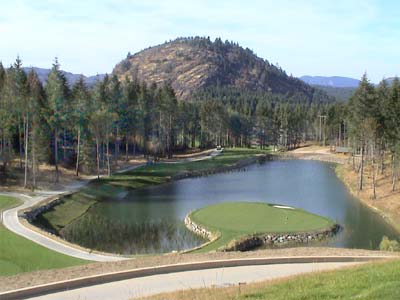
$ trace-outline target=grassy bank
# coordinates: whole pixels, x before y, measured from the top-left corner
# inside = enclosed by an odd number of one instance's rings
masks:
[[[6,276],[25,272],[48,269],[60,268],[83,264],[87,262],[77,259],[52,251],[13,233],[0,224],[0,276]],[[21,202],[13,197],[0,196],[0,211],[17,205]]]
[[[258,154],[267,153],[267,151],[263,151],[256,149],[225,149],[223,153],[213,158],[199,161],[178,163],[159,163],[145,166],[122,173],[113,175],[108,178],[103,178],[93,181],[79,192],[65,198],[63,202],[42,215],[38,220],[42,224],[56,231],[60,230],[85,213],[90,207],[90,206],[103,199],[115,196],[127,189],[137,189],[164,183],[171,181],[173,176],[184,173],[189,174],[196,172],[214,171],[226,167],[232,166],[243,160],[250,158]]]
[[[326,229],[334,224],[331,220],[310,213],[300,209],[279,208],[265,203],[243,202],[226,202],[210,206],[197,210],[190,214],[190,219],[195,223],[208,230],[219,234],[220,238],[213,242],[198,250],[202,252],[214,250],[227,245],[230,241],[238,239],[245,236],[269,233],[287,233],[310,232]]]
[[[378,299],[393,300],[400,299],[399,279],[400,277],[400,260],[387,262],[371,263],[365,265],[339,270],[306,275],[302,275],[287,279],[264,282],[226,288],[209,288],[190,290],[160,295],[149,297],[154,300],[158,299],[181,300],[187,299],[198,300],[239,300],[243,299],[252,300],[294,300],[305,299],[310,300],[353,299],[374,300]]]
[[[20,200],[14,197],[8,196],[4,196],[0,195],[0,213],[5,210],[11,208],[18,206],[21,202]]]

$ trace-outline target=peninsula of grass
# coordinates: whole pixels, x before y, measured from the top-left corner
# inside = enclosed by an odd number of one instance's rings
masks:
[[[178,174],[186,174],[206,172],[211,172],[223,168],[233,166],[242,161],[260,154],[267,154],[268,150],[237,148],[225,149],[220,155],[209,159],[191,162],[173,163],[157,163],[140,167],[126,172],[116,174],[109,177],[105,177],[95,180],[75,194],[67,196],[61,203],[39,216],[37,220],[39,224],[58,233],[63,228],[84,214],[92,205],[101,200],[113,197],[126,190],[133,189],[138,189],[169,182]]]
[[[0,276],[7,276],[25,272],[47,269],[60,268],[88,263],[86,261],[70,257],[50,250],[22,237],[8,230],[2,225],[0,223]],[[20,202],[18,199],[12,197],[0,196],[0,211],[9,208],[17,206]]]
[[[199,226],[219,236],[215,241],[197,250],[197,252],[205,252],[218,249],[237,239],[248,236],[259,235],[271,233],[291,233],[314,232],[327,229],[333,226],[334,222],[327,218],[319,216],[297,208],[275,207],[274,205],[260,202],[224,202],[202,208],[193,212],[189,216],[190,220]]]

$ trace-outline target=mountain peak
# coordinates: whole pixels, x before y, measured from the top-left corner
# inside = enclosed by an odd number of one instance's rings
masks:
[[[133,55],[129,55],[114,68],[113,73],[123,80],[127,77],[133,79],[133,78],[150,83],[156,83],[157,85],[170,84],[176,92],[178,98],[187,99],[196,91],[214,86],[229,86],[243,90],[269,92],[287,95],[301,95],[311,100],[316,90],[298,79],[287,75],[282,69],[255,55],[252,50],[240,46],[236,43],[228,41],[223,42],[219,37],[212,42],[209,38],[197,37],[191,38],[181,38],[156,46],[148,48]]]

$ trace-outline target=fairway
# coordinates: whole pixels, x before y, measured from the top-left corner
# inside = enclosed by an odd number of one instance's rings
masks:
[[[219,239],[201,249],[207,251],[219,248],[234,239],[243,236],[255,234],[274,233],[287,233],[310,232],[326,229],[334,224],[331,220],[305,211],[301,209],[292,208],[263,203],[253,202],[226,202],[213,205],[197,210],[190,214],[190,219],[197,224],[207,229],[212,232],[217,232],[221,235]]]
[[[8,230],[4,226],[0,224],[0,276],[6,276],[20,273],[45,269],[60,268],[87,263],[86,261],[74,258],[55,252],[43,247]],[[10,207],[16,206],[20,201],[12,197],[0,196],[0,211]]]

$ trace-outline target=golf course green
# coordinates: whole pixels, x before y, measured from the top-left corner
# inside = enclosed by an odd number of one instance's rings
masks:
[[[310,213],[301,209],[278,205],[254,202],[226,202],[202,208],[193,212],[189,216],[190,220],[199,226],[219,236],[219,238],[200,249],[200,252],[214,250],[226,245],[231,241],[245,236],[266,234],[269,233],[290,233],[313,232],[327,229],[334,225],[334,222],[327,218]]]

